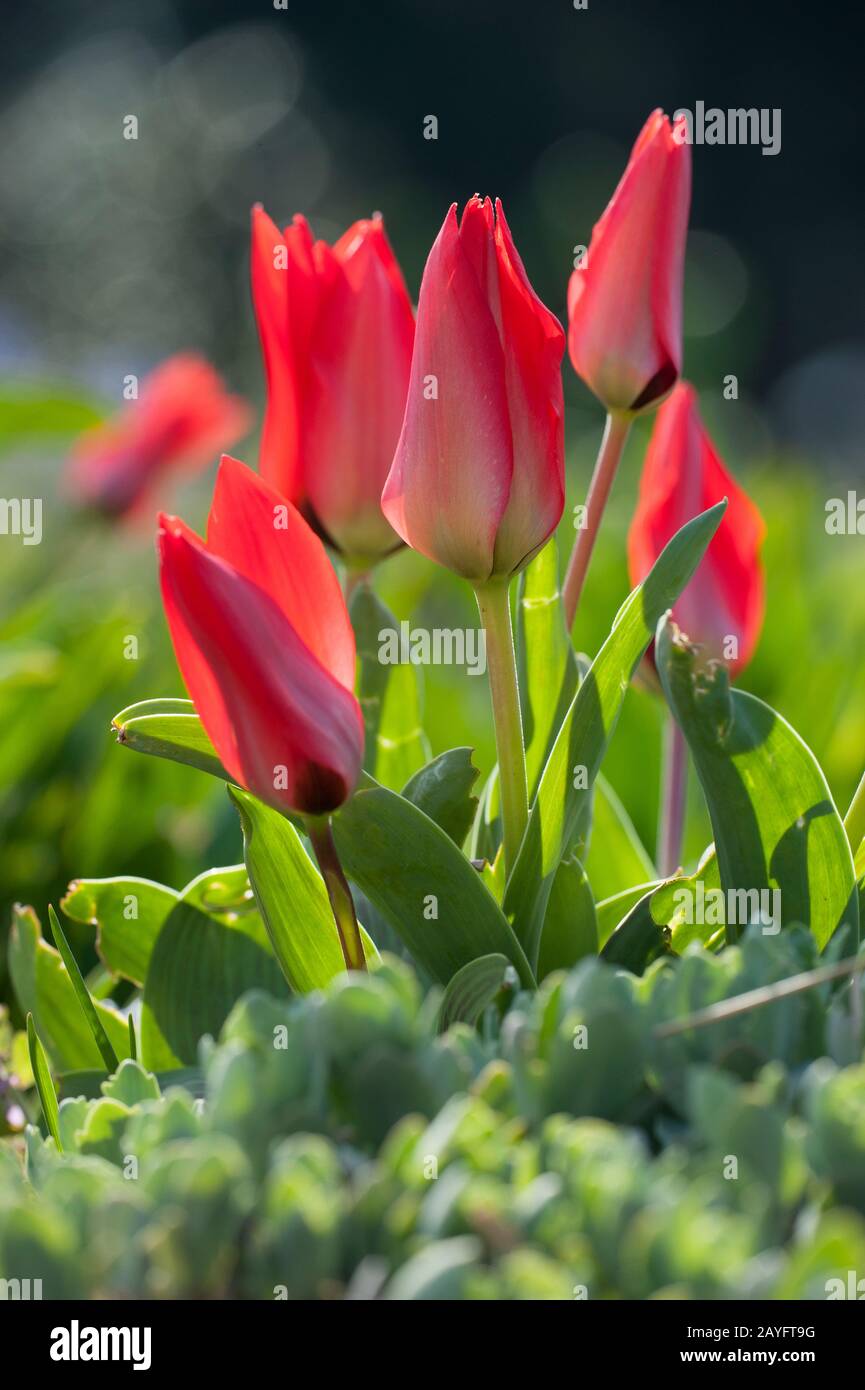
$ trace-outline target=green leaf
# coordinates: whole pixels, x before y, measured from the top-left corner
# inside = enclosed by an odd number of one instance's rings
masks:
[[[109,1040],[104,1027],[96,1012],[95,1006],[89,994],[76,959],[69,946],[53,907],[49,905],[49,920],[53,937],[69,976],[79,1005],[109,1074],[118,1067],[118,1058]]]
[[[599,774],[596,779],[592,801],[592,817],[589,847],[585,857],[585,866],[593,892],[598,899],[603,900],[632,885],[647,883],[656,877],[655,867],[618,796],[603,776]]]
[[[598,954],[598,934],[594,899],[586,872],[575,855],[571,855],[559,864],[548,900],[541,939],[537,978],[541,980],[556,969],[568,969],[585,956]]]
[[[178,895],[173,889],[143,878],[73,880],[60,904],[69,919],[95,926],[97,950],[108,970],[140,986],[144,983],[153,946],[164,921],[178,900]]]
[[[858,904],[851,849],[824,775],[809,748],[782,717],[756,697],[730,688],[727,670],[720,662],[697,669],[698,649],[689,644],[671,621],[659,625],[655,658],[668,703],[686,737],[707,802],[714,832],[721,886],[729,904],[731,891],[740,894],[738,915],[756,916],[743,895],[779,890],[780,925],[801,924],[810,928],[821,951],[842,922],[858,931]],[[727,920],[727,941],[738,938],[738,926]]]
[[[637,903],[607,940],[601,952],[602,958],[610,964],[626,969],[635,974],[642,974],[647,965],[661,955],[669,952],[669,930],[654,919],[652,905],[656,890],[651,888]]]
[[[165,921],[153,947],[144,988],[141,1027],[141,1058],[147,1069],[156,1072],[198,1062],[198,1041],[207,1034],[216,1037],[237,999],[248,990],[257,988],[283,998],[289,992],[258,911],[208,913],[199,904],[207,895],[207,884],[214,885],[216,893],[227,871],[212,869],[189,884]]]
[[[454,1023],[461,1021],[473,1027],[511,975],[516,982],[515,972],[507,957],[496,952],[475,959],[464,966],[453,976],[446,989],[440,1006],[437,1021],[437,1031],[443,1033]]]
[[[32,1013],[28,1012],[26,1021],[28,1049],[31,1068],[48,1132],[52,1136],[59,1151],[63,1151],[60,1137],[59,1118],[59,1108],[52,1080],[45,1050],[36,1032]]]
[[[481,955],[501,953],[514,965],[523,984],[532,988],[534,979],[523,952],[501,910],[482,883],[481,878],[444,831],[407,800],[382,787],[364,785],[333,817],[334,836],[344,869],[404,941],[417,963],[444,986],[460,968]]]
[[[125,1059],[114,1074],[107,1079],[103,1080],[100,1088],[103,1095],[131,1107],[142,1101],[159,1098],[161,1093],[158,1081],[154,1074],[146,1070],[133,1059]]]
[[[412,802],[447,833],[457,846],[461,847],[473,822],[478,802],[470,792],[480,772],[472,764],[472,748],[455,748],[441,754],[428,763],[410,778],[400,795]]]
[[[42,938],[39,922],[32,908],[17,906],[14,910],[8,949],[8,963],[17,998],[23,1012],[32,1012],[37,1030],[55,1067],[60,1070],[92,1069],[102,1066],[102,1057],[80,1007],[73,984],[59,953]],[[118,1058],[126,1057],[129,1050],[128,1029],[125,1017],[103,1003],[94,1003],[94,1009]]]
[[[322,877],[307,853],[297,831],[289,821],[245,791],[230,786],[229,794],[240,815],[247,869],[258,907],[278,962],[293,992],[304,994],[323,987],[346,969],[331,906]],[[367,934],[361,929],[366,960],[377,959],[377,949]]]
[[[660,616],[670,608],[692,576],[716,530],[727,504],[722,502],[687,523],[667,545],[644,582],[631,593],[619,611],[610,634],[582,682],[559,731],[541,779],[521,848],[505,894],[505,910],[530,961],[536,961],[547,903],[558,866],[573,837],[618,718],[630,678],[653,637]]]
[[[139,702],[119,712],[112,721],[118,742],[136,751],[176,761],[199,769],[226,781],[231,780],[222,765],[195,711],[192,701],[178,698],[158,698]]]
[[[533,799],[553,741],[573,698],[578,682],[577,658],[567,629],[559,584],[558,550],[555,535],[520,575],[516,613],[516,644],[529,792]]]
[[[634,886],[597,903],[596,912],[599,946],[603,947],[616,928],[627,916],[633,907],[650,891],[659,886],[660,880]]]
[[[367,583],[361,583],[355,591],[350,604],[351,617],[356,636],[358,663],[357,695],[362,708],[366,732],[364,769],[384,785],[398,789],[429,759],[430,749],[422,727],[422,708],[419,667],[412,664],[387,664],[379,658],[384,634],[391,630],[399,640],[400,624]]]

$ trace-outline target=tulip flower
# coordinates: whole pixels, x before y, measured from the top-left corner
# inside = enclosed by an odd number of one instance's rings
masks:
[[[355,641],[341,589],[323,545],[295,508],[244,465],[226,456],[220,465],[205,543],[177,517],[160,516],[158,543],[162,597],[178,664],[205,731],[230,777],[271,806],[303,815],[327,884],[348,966],[363,968],[363,954],[350,896],[336,859],[327,816],[350,796],[361,768],[365,725],[354,693]]]
[[[304,512],[353,569],[364,569],[400,544],[382,512],[381,493],[398,438],[404,410],[414,334],[414,319],[408,293],[379,216],[355,222],[333,246],[314,240],[307,222],[299,215],[282,234],[260,206],[254,209],[252,228],[252,276],[253,298],[267,376],[267,405],[261,455],[261,475]]]
[[[584,521],[578,532],[563,588],[567,623],[572,625],[600,523],[634,414],[656,406],[670,392],[682,368],[682,301],[685,245],[690,201],[691,167],[684,117],[673,128],[663,112],[655,110],[642,129],[621,180],[594,231],[587,251],[571,275],[568,294],[569,352],[574,368],[608,410],[607,426],[587,497]]]
[[[218,374],[206,360],[193,354],[180,354],[166,360],[145,379],[137,399],[131,401],[114,418],[87,431],[78,439],[69,464],[69,481],[72,491],[87,505],[113,517],[143,510],[155,487],[167,473],[178,470],[194,471],[202,468],[245,433],[250,425],[250,411],[241,398],[227,394]]]
[[[702,563],[672,610],[677,623],[695,641],[706,647],[708,655],[728,661],[732,675],[741,671],[749,662],[759,637],[764,615],[764,580],[758,552],[766,529],[757,507],[727,471],[701,421],[696,392],[690,384],[681,381],[658,412],[644,464],[638,503],[628,535],[628,560],[632,584],[642,581],[671,537],[692,518],[727,496],[728,508]]]
[[[758,553],[766,527],[756,506],[727,471],[701,421],[694,387],[681,381],[658,412],[643,469],[638,504],[627,538],[630,579],[635,585],[645,577],[670,538],[694,516],[726,497],[729,506],[698,570],[674,606],[673,615],[686,634],[705,648],[708,657],[727,661],[733,675],[748,663],[758,640],[764,616],[764,579]],[[664,760],[664,781],[658,851],[659,872],[670,875],[678,864],[684,820],[687,761],[684,740],[677,724],[669,725]]]
[[[527,813],[527,792],[508,593],[509,579],[526,565],[556,529],[564,504],[563,399],[560,366],[564,348],[563,329],[534,293],[515,248],[500,204],[475,197],[468,202],[460,222],[452,205],[427,260],[419,297],[416,337],[404,423],[382,498],[383,510],[396,531],[410,546],[470,581],[475,588],[485,631],[497,738],[506,864],[514,863]]]
[[[416,339],[404,423],[382,498],[383,510],[400,536],[416,550],[476,584],[520,571],[550,536],[561,517],[564,501],[563,401],[560,368],[565,339],[560,324],[535,295],[516,250],[500,203],[473,197],[459,222],[452,205],[427,262],[420,290]]]

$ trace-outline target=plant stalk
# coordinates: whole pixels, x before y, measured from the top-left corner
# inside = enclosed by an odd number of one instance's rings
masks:
[[[562,590],[565,616],[568,632],[572,629],[593,550],[612,485],[631,425],[631,415],[611,411],[607,416],[605,428],[586,501],[585,525],[578,529],[569,561]]]
[[[528,792],[525,756],[509,596],[509,579],[496,577],[476,587],[475,591],[482,625],[484,630],[498,762],[505,865],[507,875],[512,871],[528,820]]]
[[[671,715],[668,720],[664,736],[661,812],[658,835],[657,858],[659,872],[662,878],[670,877],[680,865],[685,815],[688,765],[688,754],[686,741],[678,724]]]
[[[367,970],[361,936],[350,888],[341,867],[334,840],[329,816],[310,816],[305,817],[306,829],[322,874],[333,913],[343,956],[347,970]]]

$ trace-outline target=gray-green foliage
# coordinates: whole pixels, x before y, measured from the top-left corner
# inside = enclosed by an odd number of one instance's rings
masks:
[[[42,1278],[44,1296],[553,1299],[668,1296],[826,1298],[827,1281],[865,1268],[865,1091],[861,980],[821,986],[713,1026],[658,1037],[658,1028],[711,1004],[808,969],[818,961],[813,936],[796,928],[769,942],[754,931],[718,957],[693,944],[682,959],[660,959],[639,979],[592,957],[514,999],[502,1020],[491,1005],[475,1030],[460,1022],[439,1034],[438,991],[424,998],[411,969],[389,957],[366,977],[339,975],[324,992],[288,1000],[250,992],[234,1007],[218,1039],[199,1047],[204,1101],[126,1059],[96,1099],[63,1098],[58,1116],[63,1153],[31,1127],[22,1164],[10,1143],[0,1147],[0,1278]]]

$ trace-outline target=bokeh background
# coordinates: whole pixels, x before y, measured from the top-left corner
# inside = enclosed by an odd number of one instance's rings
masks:
[[[320,236],[334,238],[355,218],[380,209],[414,296],[429,246],[449,205],[478,191],[500,196],[535,288],[561,318],[574,247],[586,242],[652,107],[780,107],[783,145],[775,158],[747,146],[695,148],[693,208],[686,285],[686,366],[728,464],[757,498],[767,520],[768,617],[760,651],[741,682],[780,709],[818,753],[843,811],[865,763],[865,538],[825,535],[825,500],[864,485],[865,379],[861,60],[862,16],[844,4],[678,5],[665,0],[593,0],[580,12],[569,1],[387,0],[379,3],[157,0],[36,0],[3,11],[0,77],[0,495],[44,498],[44,541],[37,548],[0,536],[0,995],[4,994],[2,946],[11,901],[55,902],[71,877],[139,873],[179,886],[202,867],[240,858],[240,835],[221,788],[201,774],[122,751],[107,731],[112,714],[138,698],[182,693],[162,625],[149,527],[114,527],[82,518],[62,489],[63,464],[77,431],[120,406],[123,379],[186,347],[205,352],[261,413],[262,381],[248,290],[247,231],[250,205],[259,199],[279,222],[303,210]],[[648,846],[654,845],[662,713],[651,694],[632,692],[605,768]],[[630,444],[584,597],[578,644],[593,653],[627,590],[623,545],[647,433],[641,425]],[[471,742],[484,773],[493,761],[485,682],[460,671],[436,667],[426,673],[426,721],[433,749]],[[468,590],[407,552],[382,567],[381,592],[399,617],[430,625],[475,624]],[[602,427],[601,410],[565,364],[570,502],[582,499]],[[204,523],[212,473],[170,499],[194,526]],[[694,858],[711,837],[697,787],[692,787],[686,849]],[[723,400],[723,378],[738,377],[739,400]],[[138,117],[139,139],[123,139],[124,116]],[[256,463],[256,432],[235,451]],[[438,139],[424,139],[426,116],[437,116]],[[128,660],[127,636],[138,637],[138,659]]]

